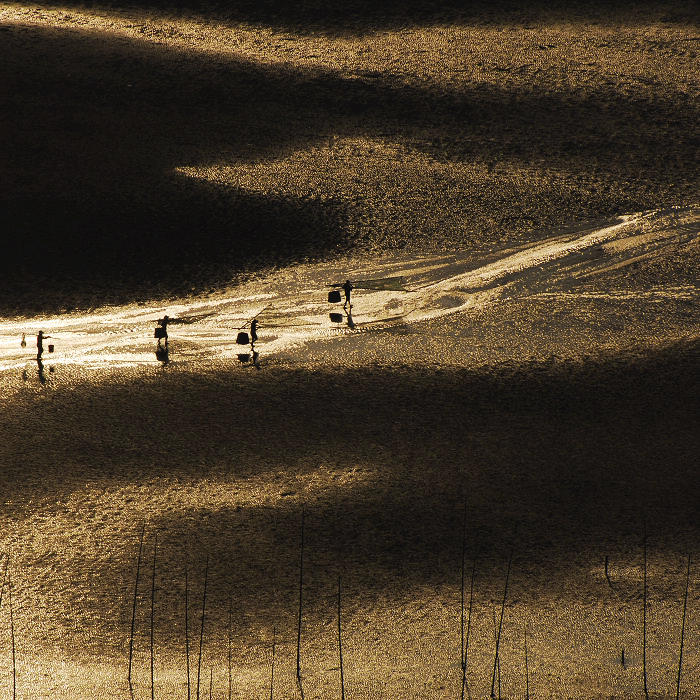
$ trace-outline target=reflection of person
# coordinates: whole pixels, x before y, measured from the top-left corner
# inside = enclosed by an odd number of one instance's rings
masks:
[[[159,345],[156,349],[156,356],[157,360],[158,360],[164,364],[168,364],[169,360],[169,350],[167,346],[167,338],[165,347]]]
[[[259,352],[257,351],[253,351],[252,356],[252,362],[256,369],[260,370],[261,368],[259,361]]]
[[[346,312],[347,316],[347,324],[350,329],[354,329],[355,325],[353,320],[351,311],[351,307],[349,307]]]
[[[44,366],[40,356],[39,354],[37,357],[38,373],[39,379],[42,384],[45,384],[46,380],[44,372]]]

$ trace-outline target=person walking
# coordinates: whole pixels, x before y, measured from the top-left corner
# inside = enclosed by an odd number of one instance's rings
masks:
[[[346,280],[342,286],[345,296],[345,302],[344,306],[351,305],[351,301],[350,300],[351,296],[351,292],[354,287],[350,280]]]

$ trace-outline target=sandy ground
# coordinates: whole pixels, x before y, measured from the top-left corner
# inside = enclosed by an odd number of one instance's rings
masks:
[[[466,598],[475,566],[468,673],[471,697],[489,696],[494,656],[494,614],[499,615],[508,560],[513,555],[500,647],[501,697],[525,696],[524,634],[527,629],[529,692],[540,697],[642,697],[642,532],[645,519],[648,535],[647,665],[649,689],[656,698],[675,693],[687,553],[698,554],[697,427],[698,287],[622,285],[615,274],[643,258],[697,243],[697,210],[690,208],[625,216],[557,232],[533,245],[478,255],[389,258],[294,266],[210,297],[174,300],[163,305],[104,308],[88,315],[3,320],[0,330],[3,371],[2,455],[4,548],[11,556],[18,698],[125,697],[133,591],[140,528],[147,528],[137,606],[133,678],[139,698],[150,694],[150,615],[153,548],[157,537],[154,619],[156,697],[177,697],[186,694],[184,575],[188,566],[190,670],[196,685],[205,559],[210,558],[200,694],[228,698],[229,608],[232,697],[269,697],[272,645],[275,639],[275,697],[298,697],[295,680],[301,517],[305,518],[301,664],[305,698],[340,696],[337,636],[337,584],[340,575],[344,674],[348,698],[458,698],[460,691],[460,594],[463,512],[467,503]],[[358,292],[353,302],[354,328],[329,321],[325,288],[343,269],[367,277],[404,276],[410,292]],[[692,565],[682,680],[683,698],[699,694],[697,567]],[[234,330],[249,313],[271,302],[260,331],[261,371],[235,360]],[[170,364],[155,360],[152,320],[166,311],[198,322],[172,328]],[[29,334],[40,326],[54,334],[55,353],[45,353],[45,384],[39,382]],[[0,609],[6,659],[2,684],[11,684],[9,608]],[[30,343],[19,348],[22,328]]]
[[[269,698],[274,645],[274,698],[295,698],[300,565],[303,560],[300,659],[304,698],[339,698],[338,578],[345,687],[347,698],[458,698],[461,693],[462,559],[469,616],[467,696],[490,697],[498,622],[510,560],[495,691],[500,697],[642,698],[644,611],[649,696],[675,697],[687,560],[692,556],[680,697],[700,697],[698,406],[698,134],[697,12],[687,2],[618,4],[609,12],[596,3],[474,3],[468,16],[451,0],[413,15],[417,3],[349,1],[328,14],[318,3],[242,2],[233,8],[181,0],[177,10],[2,2],[0,11],[0,109],[5,157],[0,160],[0,202],[7,231],[0,263],[0,524],[5,580],[0,608],[0,691],[28,699],[125,698],[140,532],[145,531],[134,623],[132,678],[136,697],[149,697],[152,607],[155,697],[212,697],[235,698]],[[348,278],[404,277],[405,291],[355,292],[351,314],[326,302],[327,285]],[[255,315],[260,317],[259,368],[239,361],[235,333]],[[155,357],[154,321],[166,313],[190,322],[171,326],[168,364]],[[35,334],[42,328],[56,349],[36,362]],[[204,571],[208,561],[206,615],[199,663]],[[189,640],[191,693],[187,692],[186,644]],[[643,607],[645,526],[647,599]]]
[[[7,88],[0,97],[0,116],[6,128],[6,157],[0,162],[1,202],[11,232],[0,266],[0,313],[63,311],[219,290],[234,278],[305,261],[325,261],[347,252],[459,253],[528,244],[564,225],[613,217],[622,212],[695,204],[698,190],[697,127],[698,122],[697,23],[682,3],[609,14],[562,13],[538,4],[539,21],[509,13],[492,19],[367,24],[364,31],[326,31],[316,25],[286,27],[273,12],[269,23],[134,8],[64,7],[0,4],[0,78]],[[698,262],[690,250],[666,266],[661,281],[692,280]],[[237,6],[243,13],[270,10],[270,2]],[[299,11],[315,3],[294,4]]]

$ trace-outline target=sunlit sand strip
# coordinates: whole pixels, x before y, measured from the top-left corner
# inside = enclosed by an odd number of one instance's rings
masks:
[[[573,296],[569,291],[542,292],[528,295],[528,299],[570,299],[574,297],[578,300],[585,299],[598,299],[615,301],[634,300],[664,301],[671,300],[691,301],[700,299],[700,287],[688,285],[682,286],[672,286],[656,287],[646,290],[622,290],[600,291],[577,291]]]
[[[31,343],[20,354],[18,334],[40,328],[60,339],[61,352],[44,360],[93,366],[157,363],[152,332],[156,319],[166,315],[187,318],[192,324],[173,326],[172,335],[180,362],[209,357],[232,358],[247,348],[235,345],[235,334],[254,317],[260,317],[262,346],[267,356],[301,346],[313,340],[389,326],[424,321],[485,306],[510,293],[515,284],[521,296],[544,291],[632,258],[651,254],[657,248],[680,236],[676,228],[682,224],[689,229],[684,238],[692,237],[699,216],[696,208],[662,211],[626,215],[601,228],[584,228],[502,253],[501,258],[473,269],[471,261],[454,256],[400,261],[399,270],[404,274],[409,292],[381,291],[359,296],[353,308],[354,322],[347,318],[345,325],[329,324],[327,313],[334,308],[324,299],[335,264],[302,265],[268,279],[246,284],[239,292],[219,299],[192,299],[161,306],[112,308],[93,314],[0,323],[0,370],[22,367],[33,358]],[[372,260],[352,269],[353,277],[376,278],[377,268]],[[260,292],[260,286],[272,287],[277,283],[279,292]]]

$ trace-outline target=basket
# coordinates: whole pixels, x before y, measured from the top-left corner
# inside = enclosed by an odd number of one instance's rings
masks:
[[[341,296],[340,291],[336,290],[335,290],[328,292],[328,301],[329,303],[333,303],[340,302],[341,300]]]
[[[161,339],[166,337],[166,331],[164,328],[160,327],[156,327],[154,331],[154,338]]]
[[[49,353],[53,353],[54,351],[54,345],[49,343],[48,348]]]
[[[239,332],[236,339],[236,343],[240,345],[245,345],[249,344],[250,341],[249,336],[247,332]]]

